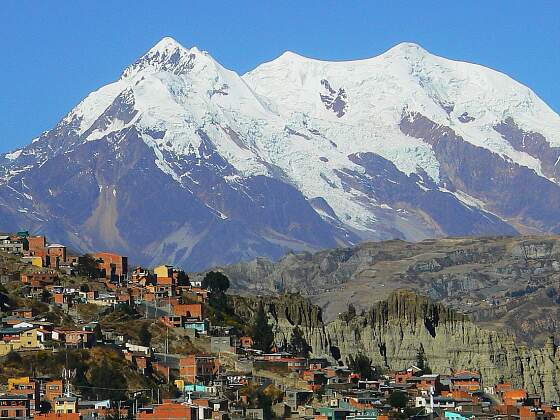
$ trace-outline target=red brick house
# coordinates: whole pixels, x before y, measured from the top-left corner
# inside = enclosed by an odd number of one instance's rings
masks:
[[[128,258],[124,256],[119,255],[107,252],[102,252],[94,254],[94,256],[99,263],[99,268],[101,272],[101,276],[109,280],[113,281],[117,281],[121,279],[127,275],[128,271]]]
[[[175,403],[165,403],[163,404],[147,408],[143,408],[141,412],[137,416],[137,420],[158,420],[162,419],[173,420],[193,420],[198,418],[196,407]]]
[[[52,268],[59,268],[62,263],[63,265],[66,261],[66,246],[58,244],[52,244],[47,247],[48,266]]]
[[[179,369],[180,377],[191,383],[207,382],[207,381],[211,380],[215,373],[217,373],[218,368],[218,364],[214,356],[194,355],[182,356],[179,361]]]

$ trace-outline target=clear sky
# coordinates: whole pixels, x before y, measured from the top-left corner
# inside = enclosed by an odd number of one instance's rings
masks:
[[[403,40],[418,43],[431,52],[445,57],[478,63],[502,71],[530,87],[556,111],[560,112],[560,0],[544,1],[499,0],[443,1],[375,1],[253,0],[218,1],[70,0],[0,0],[0,81],[0,152],[14,149],[28,143],[43,131],[50,128],[88,93],[118,78],[122,70],[164,36],[172,36],[186,47],[196,46],[207,51],[226,67],[242,73],[289,50],[311,57],[330,60],[360,59],[377,55]]]

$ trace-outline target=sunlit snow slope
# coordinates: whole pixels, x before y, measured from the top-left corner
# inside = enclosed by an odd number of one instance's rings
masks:
[[[51,130],[46,132],[25,148],[0,156],[0,229],[30,228],[72,245],[78,250],[113,249],[143,263],[174,262],[196,269],[263,255],[277,258],[288,250],[318,249],[370,239],[404,238],[413,240],[446,235],[512,234],[525,231],[556,232],[560,231],[560,189],[557,165],[560,155],[560,118],[528,88],[500,73],[481,66],[435,57],[416,44],[402,43],[376,58],[348,62],[327,62],[307,58],[288,52],[242,76],[223,67],[206,52],[185,48],[169,37],[163,39],[122,73],[120,79],[91,93]]]

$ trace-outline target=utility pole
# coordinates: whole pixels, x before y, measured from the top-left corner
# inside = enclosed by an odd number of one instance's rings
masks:
[[[167,363],[167,356],[169,348],[169,328],[170,327],[166,326],[166,333],[165,350],[165,360]]]
[[[434,416],[434,389],[432,385],[430,388],[430,420],[433,420]]]

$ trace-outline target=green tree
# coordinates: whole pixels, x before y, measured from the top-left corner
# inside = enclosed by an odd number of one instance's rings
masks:
[[[178,272],[177,277],[177,282],[178,286],[189,286],[190,284],[189,278],[187,274],[183,271],[182,270]]]
[[[90,254],[85,254],[78,258],[78,266],[77,264],[78,273],[82,276],[90,278],[98,278],[100,273],[99,272],[99,266],[97,260]]]
[[[139,331],[139,335],[140,345],[147,347],[150,347],[151,343],[152,335],[150,331],[149,330],[148,324],[144,323],[141,327]]]
[[[103,336],[102,329],[100,323],[96,323],[94,330],[95,341],[96,343],[103,342]]]
[[[290,352],[297,356],[306,358],[309,357],[309,354],[312,349],[307,342],[299,326],[295,326],[292,331],[292,333],[288,347]]]
[[[399,391],[394,391],[390,396],[388,400],[389,404],[393,407],[399,409],[404,409],[407,405],[409,400],[408,396],[405,392]]]
[[[417,352],[416,362],[416,366],[420,369],[421,369],[423,374],[428,374],[432,373],[432,372],[429,366],[428,366],[423,346],[421,345]]]
[[[265,352],[270,351],[274,341],[274,336],[272,328],[269,324],[264,308],[263,304],[260,303],[256,312],[254,318],[251,330],[251,336],[253,339],[253,347],[258,350]]]
[[[354,372],[360,374],[361,379],[371,380],[376,379],[376,372],[372,365],[372,362],[370,358],[360,353],[354,356],[350,355],[348,359],[348,365],[350,369]]]
[[[220,272],[210,271],[205,276],[201,284],[203,288],[207,289],[209,292],[218,293],[225,293],[229,289],[230,285],[229,278]]]
[[[206,274],[202,282],[201,286],[209,291],[209,305],[215,309],[215,321],[222,322],[224,313],[231,314],[231,310],[226,293],[225,293],[230,286],[229,279],[223,273],[211,271]]]

